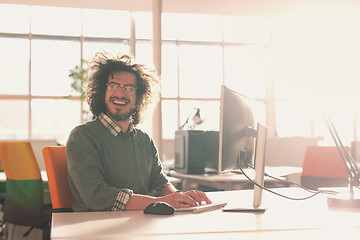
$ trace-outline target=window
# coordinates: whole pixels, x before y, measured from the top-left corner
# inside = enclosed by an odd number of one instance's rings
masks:
[[[0,135],[0,139],[11,139],[9,140],[18,139],[26,139],[29,134],[29,102],[26,100],[12,99],[6,100],[8,99],[2,100],[0,98],[0,111],[7,114],[2,114],[0,123],[1,123],[0,130],[1,128]]]
[[[80,59],[89,59],[94,56],[95,52],[103,50],[114,54],[119,52],[130,53],[129,39],[130,35],[130,13],[125,11],[113,11],[52,7],[46,7],[4,4],[0,4],[0,49],[2,56],[0,63],[3,67],[0,73],[0,99],[1,105],[0,110],[4,113],[0,121],[0,139],[55,139],[61,144],[65,144],[69,133],[77,125],[90,117],[82,114],[82,109],[88,110],[87,104],[81,104],[80,97],[76,95],[70,99],[63,98],[73,93],[70,85],[73,80],[68,77],[69,70],[80,64]],[[116,22],[116,28],[103,28],[110,22]]]
[[[126,11],[105,10],[89,9],[83,9],[83,36],[88,37],[111,38],[124,38],[128,39],[130,36],[130,13]],[[108,27],[110,22],[111,26],[112,27]]]
[[[359,17],[274,17],[270,18],[251,16],[214,15],[162,13],[162,28],[162,135],[164,140],[173,139],[175,131],[182,125],[195,108],[200,108],[201,116],[205,121],[197,128],[207,130],[218,130],[219,116],[220,86],[223,84],[256,100],[261,114],[260,119],[280,136],[311,136],[323,139],[320,144],[333,144],[319,109],[328,109],[346,146],[359,137],[360,102],[357,83],[360,78],[360,43]],[[71,129],[87,118],[81,111],[89,109],[86,103],[81,104],[80,97],[76,95],[70,99],[63,99],[71,92],[69,70],[80,63],[81,59],[90,59],[99,50],[115,54],[119,53],[134,54],[138,62],[153,65],[152,34],[152,14],[148,12],[135,12],[112,10],[47,7],[7,4],[0,4],[0,51],[2,55],[0,77],[0,110],[4,113],[0,121],[0,139],[54,138],[64,145]],[[141,127],[151,134],[152,120],[151,115]],[[112,22],[112,27],[103,27]]]
[[[49,7],[31,6],[31,32],[35,34],[61,35],[77,36],[81,36],[81,10],[73,8]]]
[[[35,36],[31,42],[31,95],[50,96],[67,96],[71,91],[71,80],[68,76],[69,74],[69,70],[78,64],[80,57],[80,41],[77,39],[72,40],[53,38],[39,38]]]
[[[220,97],[220,86],[222,82],[222,52],[220,46],[207,45],[185,44],[179,47],[179,93],[180,97],[195,98],[205,98]]]
[[[215,15],[207,15],[185,14],[179,14],[178,17],[179,18],[178,23],[179,29],[178,31],[180,40],[187,41],[212,42],[221,42],[222,38],[222,33],[221,16]]]
[[[30,29],[30,15],[29,6],[22,5],[4,4],[0,4],[0,22],[3,24],[0,24],[0,32],[9,33],[29,33]]]
[[[259,98],[263,99],[266,95],[267,65],[266,58],[267,60],[267,53],[266,49],[264,45],[259,45],[255,45],[235,46],[226,46],[224,50],[225,60],[224,59],[225,73],[225,81],[228,86],[232,89],[253,98]]]
[[[66,143],[68,135],[73,128],[81,122],[80,105],[80,101],[74,101],[58,99],[35,99],[31,101],[32,121],[32,137],[36,139],[56,139],[60,143]],[[61,133],[67,133],[65,134],[59,134]]]
[[[360,18],[330,17],[321,18],[279,18],[275,20],[273,25],[274,69],[274,85],[275,96],[278,101],[276,105],[276,125],[279,136],[299,135],[304,136],[319,136],[325,139],[319,144],[334,145],[328,131],[321,112],[329,112],[329,113],[344,143],[349,146],[351,141],[356,139],[356,132],[357,124],[354,109],[358,108],[359,101],[357,92],[358,86],[357,82],[360,77],[360,72],[358,67],[360,63],[360,32],[356,27],[360,22]]]
[[[9,95],[23,95],[29,93],[29,77],[30,45],[30,41],[24,37],[13,37],[15,38],[0,35],[0,51],[1,53],[0,64],[2,67],[0,73],[0,94]]]
[[[263,112],[261,118],[265,123],[266,113],[264,102],[266,102],[266,88],[268,63],[267,62],[268,56],[267,43],[269,36],[269,30],[268,21],[264,18],[209,15],[179,14],[166,13],[162,15],[163,20],[162,25],[163,32],[162,59],[162,109],[163,139],[173,139],[175,131],[182,125],[195,108],[200,108],[201,116],[205,121],[196,129],[211,130],[218,130],[219,126],[220,106],[220,85],[225,84],[233,89],[258,100]],[[177,124],[174,124],[174,113],[177,118]]]

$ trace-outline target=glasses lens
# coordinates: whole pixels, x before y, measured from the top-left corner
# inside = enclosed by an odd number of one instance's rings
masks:
[[[131,85],[126,84],[124,85],[118,84],[120,83],[111,82],[107,84],[108,89],[113,92],[115,92],[119,90],[119,88],[122,88],[123,92],[123,93],[128,94],[134,94],[136,91],[136,87]]]
[[[118,84],[114,83],[108,83],[107,86],[109,90],[113,91],[117,91],[120,86]]]
[[[135,93],[135,88],[132,86],[125,85],[123,88],[124,89],[124,93],[131,94]]]

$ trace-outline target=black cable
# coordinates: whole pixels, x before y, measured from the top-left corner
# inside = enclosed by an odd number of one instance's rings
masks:
[[[318,192],[328,194],[336,194],[340,193],[335,191],[329,190],[316,190],[310,189],[296,182],[288,180],[281,179],[273,176],[265,172],[264,175],[265,176],[276,180],[282,182],[289,184],[295,185],[300,188],[311,193],[315,193]],[[251,169],[255,170],[253,166],[248,163],[247,162],[248,167],[253,168]]]
[[[243,175],[251,182],[258,187],[264,190],[274,194],[281,197],[291,200],[306,200],[311,198],[321,193],[324,193],[321,191],[317,191],[311,195],[306,197],[300,198],[295,198],[286,196],[271,190],[267,188],[262,186],[251,179],[243,170],[240,166],[239,161],[239,159],[236,160],[238,161],[236,161],[239,168]]]

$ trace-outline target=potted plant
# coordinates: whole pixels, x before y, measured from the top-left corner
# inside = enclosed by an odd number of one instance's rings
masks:
[[[81,59],[81,61],[80,65],[77,65],[73,68],[69,70],[70,72],[68,76],[73,79],[71,86],[72,91],[79,94],[79,95],[81,102],[83,117],[82,121],[85,122],[92,118],[91,117],[89,111],[83,109],[83,103],[85,99],[85,90],[88,78],[89,70],[88,61],[83,59]],[[69,99],[73,97],[73,95],[69,94],[68,96],[63,97]]]

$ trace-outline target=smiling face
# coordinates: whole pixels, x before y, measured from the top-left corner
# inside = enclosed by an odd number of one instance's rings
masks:
[[[123,88],[119,87],[117,90],[115,89],[112,90],[110,87],[107,87],[105,97],[106,110],[106,114],[113,120],[118,123],[119,126],[125,131],[128,127],[131,114],[133,113],[136,107],[136,90],[134,94],[124,93]],[[122,85],[128,84],[136,86],[136,78],[135,74],[128,72],[116,72],[109,75],[108,83],[113,82]]]

